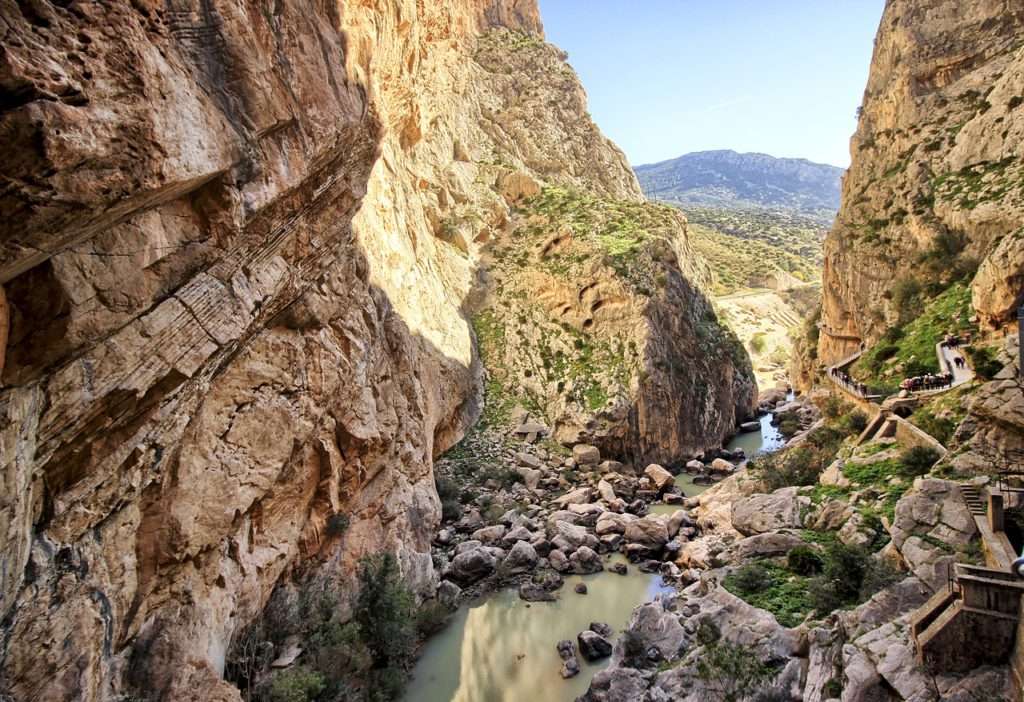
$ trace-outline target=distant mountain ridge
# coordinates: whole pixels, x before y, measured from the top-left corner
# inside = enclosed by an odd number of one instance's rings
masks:
[[[644,192],[649,198],[679,205],[731,209],[766,208],[781,208],[831,220],[840,205],[841,180],[845,169],[804,159],[777,158],[764,154],[718,150],[692,153],[658,163],[638,166],[634,169]]]

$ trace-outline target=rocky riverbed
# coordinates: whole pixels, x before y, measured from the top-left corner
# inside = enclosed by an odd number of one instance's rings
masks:
[[[908,617],[937,590],[947,561],[968,557],[977,534],[955,483],[932,477],[890,479],[884,487],[859,484],[869,467],[896,460],[896,447],[884,442],[856,448],[850,438],[815,486],[772,488],[757,474],[741,470],[746,454],[725,449],[676,466],[632,466],[604,458],[593,446],[562,447],[546,440],[544,426],[526,420],[510,435],[479,431],[437,465],[447,520],[435,540],[434,559],[442,578],[437,597],[458,613],[443,655],[429,650],[410,688],[432,700],[504,699],[501,680],[530,687],[530,699],[612,702],[725,699],[729,686],[738,684],[742,700],[973,700],[1002,694],[1008,680],[1006,668],[978,669],[966,677],[932,675],[918,667],[909,635]],[[823,612],[778,603],[813,581],[786,571],[787,558],[795,549],[821,561],[835,542],[869,553],[865,568],[882,574],[866,595]],[[831,425],[814,403],[781,394],[764,397],[761,408],[790,423],[787,451],[814,444]],[[752,563],[766,581],[764,597],[752,596],[735,584]],[[701,494],[687,495],[679,484],[710,483]],[[739,665],[731,684],[720,673]],[[486,660],[487,676],[475,669]],[[876,521],[868,516],[892,510]]]
[[[585,692],[588,678],[607,665],[618,630],[624,629],[634,606],[699,580],[700,568],[681,568],[677,563],[686,545],[699,537],[701,531],[691,514],[697,494],[738,472],[748,457],[743,449],[723,449],[675,466],[648,465],[639,467],[604,458],[596,447],[580,444],[567,448],[548,440],[546,427],[525,417],[512,433],[477,430],[436,465],[446,520],[435,541],[434,561],[442,577],[437,599],[458,612],[450,628],[430,644],[414,675],[427,689],[415,683],[412,689],[430,699],[458,699],[472,687],[477,696],[488,694],[478,674],[466,679],[467,666],[456,661],[476,655],[480,642],[514,662],[528,655],[534,668],[554,668],[540,689],[550,688],[550,698],[530,687],[533,698],[564,700]],[[761,406],[766,421],[747,427],[743,442],[753,452],[761,449],[760,436],[770,449],[780,444],[767,412],[787,403],[786,393],[766,394]],[[532,650],[521,634],[499,644],[490,631],[501,620],[511,632],[539,626],[542,640],[546,631],[557,631],[565,640],[552,639],[543,652]],[[506,672],[522,692],[531,685]],[[557,674],[572,679],[582,671],[581,679],[559,684]],[[569,632],[564,626],[575,621],[580,630]],[[440,649],[452,660],[442,660]]]

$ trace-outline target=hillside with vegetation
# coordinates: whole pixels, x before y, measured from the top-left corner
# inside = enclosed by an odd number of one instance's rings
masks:
[[[813,217],[823,224],[829,224],[840,202],[840,187],[843,169],[802,159],[775,158],[764,154],[735,152],[722,150],[692,153],[660,163],[637,166],[635,170],[644,192],[649,198],[689,207],[710,207],[722,209],[779,209],[798,212]]]
[[[758,210],[734,210],[688,207],[683,209],[689,221],[693,248],[707,260],[713,271],[713,294],[724,295],[765,288],[775,290],[791,288],[820,281],[822,261],[821,245],[828,229],[813,219],[793,213]]]

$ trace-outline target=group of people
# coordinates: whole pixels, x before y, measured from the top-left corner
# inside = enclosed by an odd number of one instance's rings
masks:
[[[952,386],[954,378],[953,373],[944,373],[940,374],[928,374],[905,379],[900,384],[900,388],[912,392],[942,389]]]
[[[838,368],[832,367],[830,372],[834,379],[846,387],[846,388],[863,397],[867,396],[868,390],[867,385],[854,379],[846,372]]]
[[[969,343],[969,341],[960,336],[951,334],[946,334],[942,342],[942,345],[952,349],[958,348],[965,343]]]
[[[955,380],[954,373],[950,372],[929,374],[904,379],[900,384],[900,389],[912,392],[938,390],[952,387]],[[838,367],[831,367],[829,372],[833,379],[850,391],[863,397],[867,397],[869,391],[867,385],[854,379],[851,375]],[[951,334],[946,334],[941,342],[942,346],[952,349],[956,349],[971,342],[969,337]],[[957,355],[952,358],[953,365],[959,369],[966,368],[966,361],[962,355]],[[861,343],[861,351],[865,351],[866,343]]]

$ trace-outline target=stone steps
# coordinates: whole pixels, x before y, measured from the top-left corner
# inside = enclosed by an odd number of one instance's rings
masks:
[[[978,487],[972,484],[960,484],[961,493],[966,504],[970,512],[973,516],[984,516],[986,513],[986,507]]]

